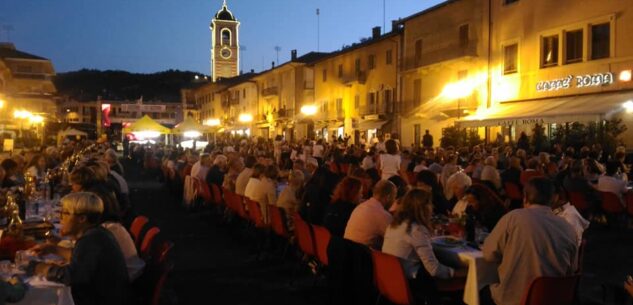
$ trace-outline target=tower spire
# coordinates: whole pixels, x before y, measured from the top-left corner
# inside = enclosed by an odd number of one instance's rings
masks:
[[[227,5],[226,0],[223,0],[223,6],[226,7]]]

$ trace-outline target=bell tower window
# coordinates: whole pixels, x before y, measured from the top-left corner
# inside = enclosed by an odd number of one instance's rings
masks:
[[[231,32],[229,29],[225,28],[221,30],[221,44],[224,45],[231,45]]]

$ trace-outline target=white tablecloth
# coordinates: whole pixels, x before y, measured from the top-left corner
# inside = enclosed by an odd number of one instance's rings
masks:
[[[24,298],[19,302],[14,304],[21,305],[74,305],[73,299],[69,287],[31,287],[27,292]]]
[[[456,267],[467,267],[468,269],[464,292],[463,302],[469,305],[479,305],[479,291],[486,286],[498,281],[497,264],[488,262],[483,259],[483,253],[479,250],[464,246],[454,247],[446,247],[434,245],[434,251],[437,258],[445,265]]]

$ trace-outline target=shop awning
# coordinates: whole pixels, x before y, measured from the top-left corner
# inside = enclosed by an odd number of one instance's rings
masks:
[[[344,126],[344,123],[342,122],[332,122],[328,124],[328,129],[336,129]]]
[[[456,123],[461,127],[513,126],[522,125],[576,122],[587,122],[607,119],[624,110],[623,105],[626,101],[633,100],[633,91],[593,94],[556,98],[502,103],[485,110],[480,111]]]
[[[365,120],[367,121],[363,121],[359,122],[358,127],[359,130],[366,130],[379,129],[388,121],[382,120]]]
[[[149,117],[150,116],[145,115],[133,123],[127,128],[123,130],[125,133],[130,133],[150,131],[157,132],[161,134],[170,134],[170,129],[160,124]]]

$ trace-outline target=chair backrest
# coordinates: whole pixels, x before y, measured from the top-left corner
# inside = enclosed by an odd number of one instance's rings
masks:
[[[602,207],[605,212],[612,214],[618,214],[624,212],[624,207],[621,200],[620,199],[616,194],[609,192],[603,192],[601,191],[600,193],[602,201]]]
[[[212,196],[213,196],[212,201],[214,204],[218,205],[222,205],[224,202],[222,195],[222,191],[218,185],[216,184],[211,184]]]
[[[148,224],[149,220],[147,217],[141,215],[136,217],[131,224],[129,231],[134,241],[137,248],[139,247],[141,242],[140,237],[140,235],[144,227]]]
[[[160,232],[160,229],[157,227],[153,227],[149,229],[145,235],[141,244],[139,256],[142,258],[147,258],[151,254],[150,251],[152,250],[154,241],[155,241],[157,236]]]
[[[315,253],[313,238],[310,226],[307,222],[303,220],[299,213],[295,213],[293,216],[295,227],[295,234],[297,242],[301,251],[305,253],[306,255],[315,256],[316,252]]]
[[[317,225],[311,225],[314,235],[314,240],[316,256],[320,263],[325,266],[329,265],[328,255],[327,253],[330,240],[331,240],[331,235],[327,228]]]
[[[160,264],[153,280],[153,284],[151,294],[151,305],[160,305],[160,299],[162,292],[164,288],[169,275],[172,270],[173,270],[174,266],[173,262],[169,261],[165,261]]]
[[[627,209],[628,214],[631,216],[633,216],[633,191],[630,191],[626,193],[625,197]]]
[[[585,211],[589,209],[589,205],[586,198],[584,193],[580,192],[568,192],[568,197],[571,204],[573,205],[581,212]]]
[[[407,182],[411,185],[415,186],[417,184],[417,180],[416,173],[412,172],[407,172]]]
[[[504,188],[507,196],[512,200],[523,200],[523,195],[521,191],[519,186],[514,183],[510,182],[505,182],[504,184]]]
[[[205,182],[199,182],[198,185],[199,186],[198,191],[205,204],[209,204],[213,203],[213,196],[210,189],[208,184]]]
[[[286,225],[285,216],[284,211],[280,208],[276,206],[269,206],[269,210],[271,225],[272,230],[275,234],[284,238],[288,238],[288,231]]]
[[[576,294],[576,290],[580,276],[581,275],[572,275],[574,276],[558,277],[541,277],[534,279],[524,292],[521,304],[524,305],[572,305],[574,302]]]
[[[238,194],[234,194],[234,200],[235,200],[233,204],[235,207],[237,213],[242,219],[247,220],[249,216],[244,206],[246,197],[243,196]]]
[[[409,285],[399,258],[395,256],[378,251],[372,251],[372,257],[374,269],[374,281],[379,293],[389,301],[399,305],[403,305],[414,304],[413,298],[410,289]]]
[[[255,227],[259,228],[264,226],[263,216],[261,212],[260,205],[259,203],[255,201],[248,198],[245,198],[246,205],[248,208],[248,215],[250,220],[254,225]]]

